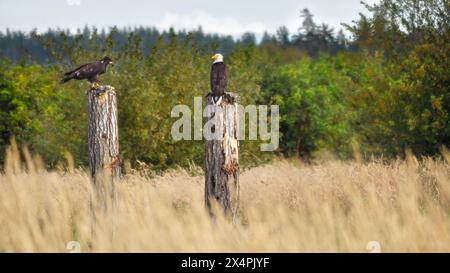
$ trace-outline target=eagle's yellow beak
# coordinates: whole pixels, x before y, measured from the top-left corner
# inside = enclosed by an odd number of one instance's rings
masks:
[[[213,61],[214,60],[218,58],[219,57],[217,53],[216,55],[212,56]]]
[[[109,64],[113,65],[115,63],[113,61],[109,61]]]

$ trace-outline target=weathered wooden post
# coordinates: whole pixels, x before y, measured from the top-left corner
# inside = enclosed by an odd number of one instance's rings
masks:
[[[117,106],[117,101],[115,89],[111,86],[101,86],[87,91],[89,116],[88,135],[89,157],[92,180],[96,183],[97,177],[100,173],[107,176],[111,175],[112,180],[118,179],[121,173],[119,149],[119,144]]]
[[[214,216],[212,206],[214,202],[222,208],[226,215],[231,215],[233,222],[235,222],[239,204],[239,151],[238,130],[239,126],[238,105],[238,98],[236,94],[232,93],[226,93],[223,97],[222,101],[219,106],[214,106],[211,95],[207,96],[206,101],[208,119],[207,124],[214,124],[211,128],[211,133],[216,134],[217,137],[210,138],[206,137],[205,150],[205,199],[206,205],[211,215]]]

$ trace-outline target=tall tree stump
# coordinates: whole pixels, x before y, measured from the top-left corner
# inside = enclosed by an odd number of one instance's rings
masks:
[[[101,86],[95,89],[91,89],[87,90],[89,118],[88,133],[89,159],[92,179],[95,183],[99,174],[110,176],[115,180],[119,178],[121,171],[120,166],[119,143],[118,127],[117,102],[116,93],[114,87],[110,86]]]
[[[238,98],[236,94],[230,93],[226,93],[223,97],[221,104],[215,107],[211,95],[207,96],[206,101],[207,123],[214,124],[210,129],[212,133],[217,134],[218,138],[209,139],[206,135],[205,152],[205,200],[207,208],[212,216],[214,216],[213,209],[213,203],[217,203],[222,208],[226,215],[231,215],[234,223],[239,205],[239,151],[238,130],[239,126],[238,105]]]

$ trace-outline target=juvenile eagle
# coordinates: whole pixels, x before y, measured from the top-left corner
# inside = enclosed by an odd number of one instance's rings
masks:
[[[101,60],[85,64],[71,71],[64,74],[64,78],[61,81],[62,84],[72,79],[80,80],[87,79],[92,85],[94,87],[99,84],[97,82],[97,77],[102,74],[105,73],[109,64],[113,64],[112,59],[106,56]]]
[[[219,105],[221,101],[228,84],[228,71],[226,66],[223,60],[223,55],[219,54],[215,54],[212,58],[214,61],[211,71],[211,90],[214,104]]]

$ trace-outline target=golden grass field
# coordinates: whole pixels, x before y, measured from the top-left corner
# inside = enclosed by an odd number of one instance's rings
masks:
[[[241,210],[236,226],[219,217],[216,222],[212,222],[205,210],[203,198],[203,179],[201,175],[192,175],[192,171],[172,170],[159,177],[141,171],[131,171],[115,186],[116,198],[115,206],[103,207],[90,182],[88,174],[81,170],[74,170],[71,161],[58,171],[46,171],[38,158],[31,155],[25,150],[20,153],[14,145],[7,152],[8,159],[0,176],[0,252],[69,252],[66,246],[69,241],[78,241],[81,245],[81,252],[310,252],[370,252],[367,248],[369,241],[379,242],[382,252],[450,252],[450,166],[443,160],[424,159],[419,161],[411,156],[405,161],[398,160],[390,163],[371,162],[365,163],[333,161],[309,165],[294,161],[281,160],[243,172],[241,176]],[[107,197],[107,204],[111,204],[111,198]]]

